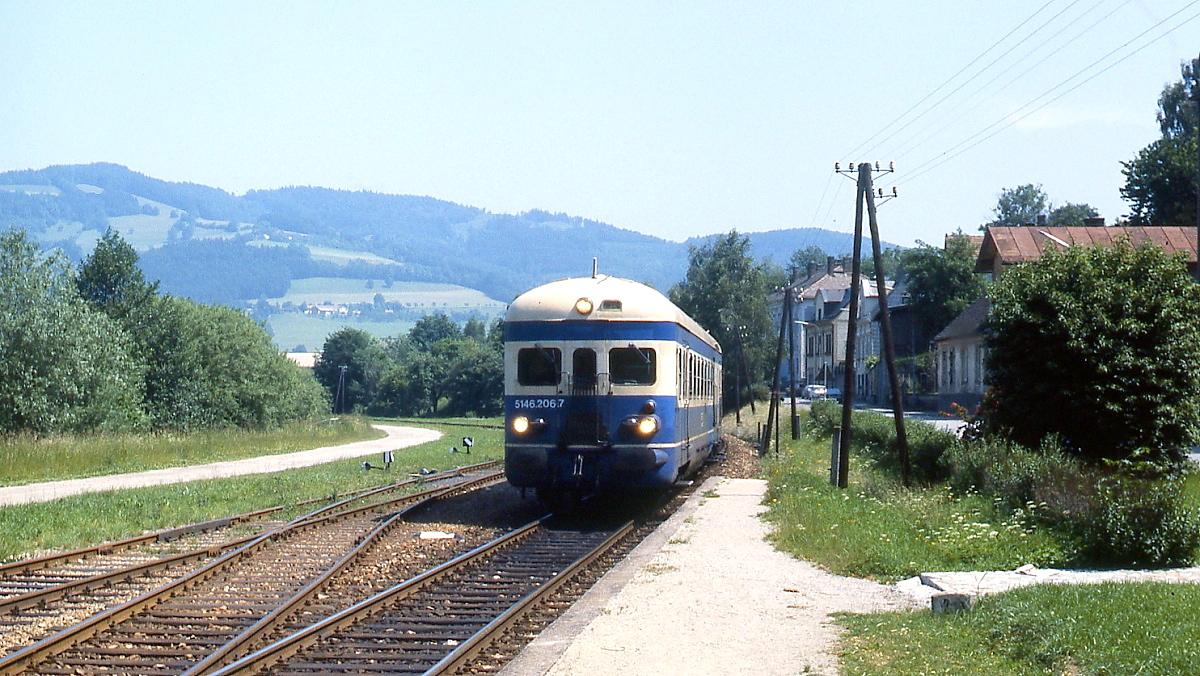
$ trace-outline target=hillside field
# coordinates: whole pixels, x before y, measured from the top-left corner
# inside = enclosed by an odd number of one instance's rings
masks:
[[[280,350],[291,351],[297,346],[302,344],[309,352],[320,352],[328,335],[347,327],[363,330],[379,339],[405,334],[414,326],[415,321],[401,320],[382,322],[362,320],[357,318],[321,318],[295,313],[281,313],[272,315],[266,323],[276,345]]]
[[[505,304],[492,299],[479,291],[451,284],[415,282],[394,282],[390,288],[386,288],[383,280],[371,280],[344,278],[317,277],[293,280],[285,296],[267,299],[274,304],[290,302],[296,304],[340,304],[373,303],[376,295],[381,294],[385,302],[394,302],[417,307],[457,309],[468,308],[477,308],[481,314],[500,312],[505,308]]]

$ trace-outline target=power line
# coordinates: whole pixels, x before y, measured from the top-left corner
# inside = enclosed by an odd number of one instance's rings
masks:
[[[1130,45],[1186,10],[1198,4],[1200,0],[1193,0],[1186,5],[1090,64],[1026,104],[1019,107],[971,136],[914,168],[905,180],[912,181],[930,171],[942,162],[952,159],[971,149],[1065,96],[1136,54],[1187,24],[1200,17],[1200,13],[1195,14],[1093,74],[1033,109],[1023,112],[1027,109]]]
[[[914,149],[942,132],[1020,80],[1046,61],[1078,40],[1133,0],[1126,0],[1106,14],[1067,40],[1061,40],[1059,45],[1020,73],[1014,76],[985,98],[978,99],[975,104],[952,119],[948,120],[943,116],[944,123],[931,133],[917,141],[918,137],[937,122],[931,122],[899,145],[896,150],[886,154],[898,160],[902,159]],[[1100,0],[1064,26],[1053,32],[1011,66],[1003,70],[948,111],[947,116],[965,105],[1007,73],[1010,73],[1015,66],[1026,60],[1051,41],[1058,39],[1062,32],[1093,12],[1107,0]]]
[[[1048,0],[1044,5],[973,59],[966,65],[932,91],[928,93],[906,111],[883,127],[869,138],[851,151],[848,156],[854,156],[859,154],[860,150],[869,144],[877,137],[885,132],[930,98],[936,94],[969,69],[977,62],[997,47],[1052,4],[1056,0]],[[940,101],[916,116],[897,131],[902,131],[938,104]]]

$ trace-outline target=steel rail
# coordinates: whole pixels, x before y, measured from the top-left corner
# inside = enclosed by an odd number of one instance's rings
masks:
[[[324,637],[373,615],[387,607],[416,593],[428,585],[505,548],[530,537],[538,531],[551,516],[550,514],[446,562],[387,590],[353,605],[285,638],[212,672],[210,676],[227,676],[266,668],[288,658]]]
[[[464,485],[495,481],[504,474],[497,472],[474,480],[339,512],[305,515],[260,535],[238,548],[224,554],[201,568],[141,596],[96,614],[82,622],[59,632],[38,642],[0,658],[0,674],[17,674],[26,671],[31,664],[67,650],[106,629],[122,622],[216,575],[235,563],[254,555],[278,538],[287,536],[337,520],[391,506],[401,502],[419,502],[425,500],[436,500],[462,491]],[[321,508],[312,514],[326,512],[328,508]]]
[[[197,676],[210,672],[236,660],[242,653],[248,652],[247,647],[258,641],[285,621],[288,616],[314,596],[339,574],[397,525],[403,523],[411,513],[427,506],[428,502],[423,501],[395,514],[377,527],[325,572],[251,626],[184,672],[184,676]],[[440,495],[429,500],[441,499]]]
[[[239,539],[166,557],[68,582],[25,593],[0,600],[0,615],[12,613],[56,601],[72,595],[104,588],[120,582],[147,575],[173,567],[216,556],[222,552],[244,545],[259,536],[250,535]]]
[[[501,636],[507,630],[519,622],[541,603],[573,579],[582,571],[611,550],[633,532],[636,527],[636,521],[629,521],[590,552],[579,558],[560,573],[520,600],[461,644],[425,673],[426,676],[437,676],[454,673],[472,660],[483,650]]]
[[[250,535],[226,542],[106,572],[0,599],[0,615],[43,605],[72,595],[107,587],[117,583],[202,559],[216,556],[222,552],[247,544],[260,535]],[[94,554],[127,549],[155,541],[168,541],[196,532],[228,526],[281,510],[284,507],[274,507],[240,515],[167,530],[112,543],[28,561],[33,567],[20,570],[42,570],[56,562],[77,560]],[[416,480],[410,480],[373,488],[306,514],[302,519],[324,518],[332,511],[364,498],[394,490],[400,487],[458,476],[497,464],[493,461],[426,476]],[[394,504],[395,500],[363,506],[360,510],[378,509],[379,505]],[[412,501],[413,495],[401,497],[399,501]]]
[[[7,576],[17,573],[38,571],[98,555],[104,555],[157,542],[167,542],[193,533],[214,530],[265,516],[284,509],[282,505],[228,517],[172,528],[115,541],[59,553],[0,564],[0,576]]]

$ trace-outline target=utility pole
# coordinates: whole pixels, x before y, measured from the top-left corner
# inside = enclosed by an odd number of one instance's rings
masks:
[[[776,452],[778,452],[778,410],[780,403],[780,392],[782,364],[784,352],[784,342],[787,335],[786,329],[791,320],[791,304],[788,300],[791,294],[792,284],[788,284],[782,289],[783,295],[781,299],[781,316],[779,334],[775,359],[775,371],[772,385],[771,398],[764,435],[760,444],[760,454],[765,454],[770,448],[773,424],[775,426],[776,438]]]
[[[1196,148],[1196,182],[1195,186],[1196,194],[1195,217],[1197,233],[1197,246],[1198,260],[1200,256],[1200,56],[1193,62],[1192,73],[1192,90],[1194,106],[1196,115],[1194,123],[1194,128],[1197,143]],[[1197,261],[1197,275],[1200,275],[1200,260]]]
[[[799,439],[799,419],[797,411],[796,396],[797,379],[795,357],[796,350],[794,308],[797,280],[797,274],[796,267],[791,267],[791,284],[785,289],[788,319],[789,371],[789,382],[791,409],[791,437],[793,441]]]
[[[856,346],[859,297],[861,293],[861,248],[864,205],[868,213],[872,237],[877,289],[880,308],[884,348],[892,391],[893,407],[901,464],[902,480],[906,486],[909,482],[909,456],[903,416],[903,407],[895,363],[893,341],[887,305],[886,283],[883,274],[881,254],[881,242],[878,230],[872,176],[872,167],[868,162],[857,165],[857,191],[850,302],[845,355],[841,434],[837,462],[837,485],[842,488],[848,487],[849,460],[853,401],[856,382],[854,365]],[[835,164],[835,172],[849,174],[855,172],[853,165],[844,172]],[[888,172],[894,170],[889,166]]]
[[[892,396],[893,414],[896,430],[902,482],[905,487],[910,486],[910,459],[903,414],[904,410],[901,389],[895,361],[894,343],[888,301],[888,297],[881,254],[881,241],[878,229],[874,196],[869,184],[865,195],[872,238],[873,254],[882,333],[882,339]],[[870,179],[868,166],[868,183]]]

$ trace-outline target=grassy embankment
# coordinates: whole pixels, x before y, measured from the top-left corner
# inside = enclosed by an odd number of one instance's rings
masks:
[[[357,489],[399,481],[424,468],[441,470],[503,457],[502,430],[442,426],[430,420],[426,426],[445,432],[443,440],[397,451],[389,471],[363,471],[363,459],[380,466],[380,457],[371,456],[275,473],[74,496],[46,503],[0,507],[0,561],[22,558],[37,552],[75,548],[110,541],[152,530],[188,524],[279,505],[290,505],[313,498],[328,498]],[[132,450],[113,451],[121,441],[89,437],[70,444],[75,466],[92,469],[44,473],[40,478],[29,478],[35,472],[25,469],[21,481],[12,481],[5,460],[12,458],[23,464],[49,458],[65,441],[53,441],[41,450],[27,447],[19,453],[6,445],[0,453],[0,484],[142,470],[150,466],[178,466],[293,451],[376,437],[362,420],[349,424],[333,438],[318,435],[316,430],[305,427],[273,433],[222,433],[220,443],[211,443],[212,434],[170,438],[165,450],[151,440],[124,438]],[[451,454],[447,451],[464,435],[474,436],[476,443],[472,455]],[[294,515],[313,509],[315,505],[291,510]],[[161,465],[163,456],[176,459]],[[144,454],[137,451],[141,444],[146,444]]]
[[[1037,586],[984,598],[970,612],[935,616],[929,610],[869,615],[844,615],[839,621],[848,629],[841,650],[846,674],[905,674],[1188,673],[1200,660],[1200,649],[1193,640],[1200,623],[1200,586],[1161,584]],[[829,438],[786,441],[782,453],[765,458],[764,473],[770,482],[768,518],[774,523],[776,546],[839,573],[890,582],[930,570],[1009,570],[1030,562],[1041,567],[1063,565],[1074,555],[1069,543],[1040,527],[1028,514],[1003,512],[976,494],[957,495],[941,485],[904,489],[895,477],[875,469],[863,457],[852,458],[849,490],[828,485]],[[1192,497],[1200,496],[1200,476],[1193,476],[1188,485]]]

